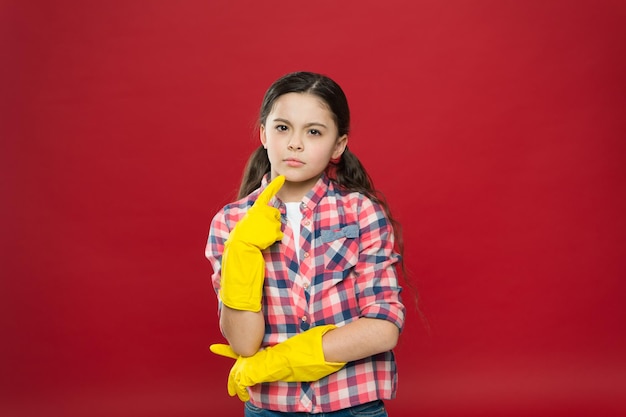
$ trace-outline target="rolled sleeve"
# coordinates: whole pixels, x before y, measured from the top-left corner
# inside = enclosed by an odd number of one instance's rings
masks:
[[[402,302],[400,294],[402,290],[399,284],[396,267],[401,257],[394,251],[394,240],[393,229],[380,206],[367,199],[360,209],[359,220],[361,233],[359,262],[356,267],[358,303],[363,317],[382,319],[393,322],[401,331],[404,325],[405,315],[405,307]]]
[[[230,231],[227,226],[225,219],[225,215],[224,210],[220,210],[214,217],[211,222],[207,244],[205,250],[205,257],[207,258],[211,265],[213,272],[211,276],[212,284],[217,295],[221,287],[221,261],[225,243],[229,235]]]

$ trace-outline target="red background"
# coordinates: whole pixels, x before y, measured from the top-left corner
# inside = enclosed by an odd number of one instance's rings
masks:
[[[2,234],[0,297],[0,416],[177,416],[242,415],[241,402],[226,395],[227,360],[210,355],[206,346],[220,340],[215,297],[210,285],[210,266],[202,256],[209,222],[216,210],[234,197],[245,160],[257,143],[254,125],[263,92],[275,78],[287,72],[304,69],[326,73],[343,85],[353,108],[352,150],[361,158],[405,227],[406,263],[417,286],[430,331],[426,330],[412,304],[397,353],[400,370],[399,398],[387,404],[392,416],[617,416],[626,413],[625,249],[626,177],[626,4],[622,1],[317,1],[90,1],[0,2],[0,175]]]

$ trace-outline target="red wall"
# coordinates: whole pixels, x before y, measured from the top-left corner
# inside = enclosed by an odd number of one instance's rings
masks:
[[[405,227],[406,262],[420,293],[422,310],[431,329],[427,332],[413,305],[397,352],[400,370],[399,398],[388,403],[392,416],[617,416],[626,413],[625,251],[626,247],[626,78],[626,3],[619,1],[412,1],[226,2],[153,0],[0,2],[0,189],[2,193],[0,275],[0,416],[22,417],[242,415],[241,402],[226,395],[227,360],[210,355],[207,345],[220,340],[209,264],[202,258],[208,225],[214,212],[233,197],[247,155],[257,144],[253,125],[263,92],[274,79],[289,71],[304,69],[328,73],[346,89],[353,111],[352,149],[360,156]]]

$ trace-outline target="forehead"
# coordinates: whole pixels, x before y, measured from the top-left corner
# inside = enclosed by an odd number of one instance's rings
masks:
[[[326,102],[317,96],[309,93],[287,93],[277,98],[270,113],[270,118],[305,119],[317,119],[332,120],[333,116]]]

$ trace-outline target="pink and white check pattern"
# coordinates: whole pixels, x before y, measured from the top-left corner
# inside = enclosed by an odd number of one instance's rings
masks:
[[[359,193],[342,191],[324,175],[300,204],[302,209],[300,261],[296,255],[292,230],[285,217],[285,205],[276,197],[270,202],[282,212],[284,238],[264,251],[266,270],[263,304],[266,326],[263,346],[271,346],[314,326],[326,324],[345,325],[360,317],[378,318],[393,322],[402,330],[406,310],[401,301],[395,265],[400,257],[394,250],[394,240],[392,228],[381,206]],[[260,384],[249,388],[252,404],[262,408],[290,412],[329,412],[379,399],[389,399],[395,396],[397,381],[396,363],[392,351],[361,360],[348,363],[343,369],[318,381],[310,383],[277,382]],[[266,177],[260,188],[247,197],[226,206],[214,216],[205,253],[213,268],[212,282],[216,293],[220,287],[221,256],[230,231],[252,205],[267,182]]]

